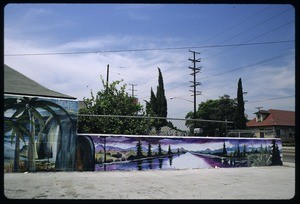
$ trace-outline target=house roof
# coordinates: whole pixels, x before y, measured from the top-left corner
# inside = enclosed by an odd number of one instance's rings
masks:
[[[256,122],[256,118],[255,118],[250,121],[246,123],[247,127],[253,127],[272,126],[295,126],[295,113],[294,111],[278,110],[274,109],[270,109],[268,110],[269,114],[264,120],[260,122]]]
[[[76,99],[75,97],[69,96],[49,89],[43,86],[35,81],[24,75],[18,72],[12,68],[6,65],[4,65],[4,93],[7,94],[15,94],[28,95],[39,96],[50,97],[59,98],[72,99]]]

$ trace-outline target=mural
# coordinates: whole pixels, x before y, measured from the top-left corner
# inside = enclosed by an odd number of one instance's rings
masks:
[[[250,138],[236,138],[194,137],[171,137],[149,136],[138,137],[136,136],[119,136],[91,135],[87,136],[93,140],[95,151],[95,171],[131,170],[166,169],[212,168],[241,167],[274,165],[282,165],[282,153],[281,155],[282,144],[280,139]],[[88,137],[83,135],[79,137]]]
[[[77,123],[78,101],[72,100],[49,98],[43,98],[23,96],[5,95],[4,100],[4,172],[22,172],[27,171],[31,172],[40,171],[69,170],[74,170],[75,166],[77,132]]]

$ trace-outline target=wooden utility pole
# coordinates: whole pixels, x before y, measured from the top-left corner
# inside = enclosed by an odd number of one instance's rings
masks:
[[[201,85],[201,83],[196,81],[196,74],[199,73],[202,67],[196,67],[196,63],[199,62],[200,62],[200,58],[198,59],[196,59],[196,54],[200,54],[201,53],[189,50],[189,52],[192,52],[193,54],[193,59],[189,58],[190,62],[191,60],[193,64],[193,67],[188,66],[190,67],[188,68],[192,70],[191,76],[192,74],[193,76],[193,81],[191,81],[189,82],[193,84],[189,87],[194,87],[192,88],[194,89],[189,91],[193,92],[194,102],[194,119],[196,119],[196,96],[201,94],[202,93],[195,88],[200,85]],[[195,120],[194,122],[194,129],[195,127]]]
[[[132,97],[135,97],[134,91],[138,91],[134,89],[134,86],[138,86],[135,84],[128,84],[132,86],[132,88],[128,90],[131,90],[132,92]]]
[[[109,81],[109,63],[107,66],[107,71],[106,84],[106,91],[108,91]]]

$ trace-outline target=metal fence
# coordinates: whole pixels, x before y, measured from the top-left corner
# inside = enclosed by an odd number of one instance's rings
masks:
[[[105,115],[83,114],[79,114],[79,124],[78,122],[79,129],[79,133],[89,133],[112,134],[121,134],[144,135],[154,135],[177,136],[226,136],[229,131],[234,129],[232,121],[223,120],[215,120],[193,119],[178,118],[156,117],[144,116],[136,115],[132,116],[118,115]],[[93,127],[98,126],[97,132],[85,132],[82,127],[82,122],[80,121],[85,121],[88,125]]]

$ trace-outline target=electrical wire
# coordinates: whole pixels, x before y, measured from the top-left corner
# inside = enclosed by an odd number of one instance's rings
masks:
[[[287,40],[283,41],[270,41],[266,42],[246,43],[227,44],[223,45],[212,45],[196,46],[176,47],[156,48],[149,48],[137,49],[117,50],[104,50],[86,51],[66,52],[59,52],[39,53],[28,53],[10,54],[6,54],[3,56],[8,57],[31,56],[35,56],[56,55],[64,55],[83,54],[110,53],[131,52],[155,51],[176,50],[189,49],[210,48],[230,47],[243,46],[252,46],[259,45],[274,44],[285,43],[296,42],[293,40]]]

